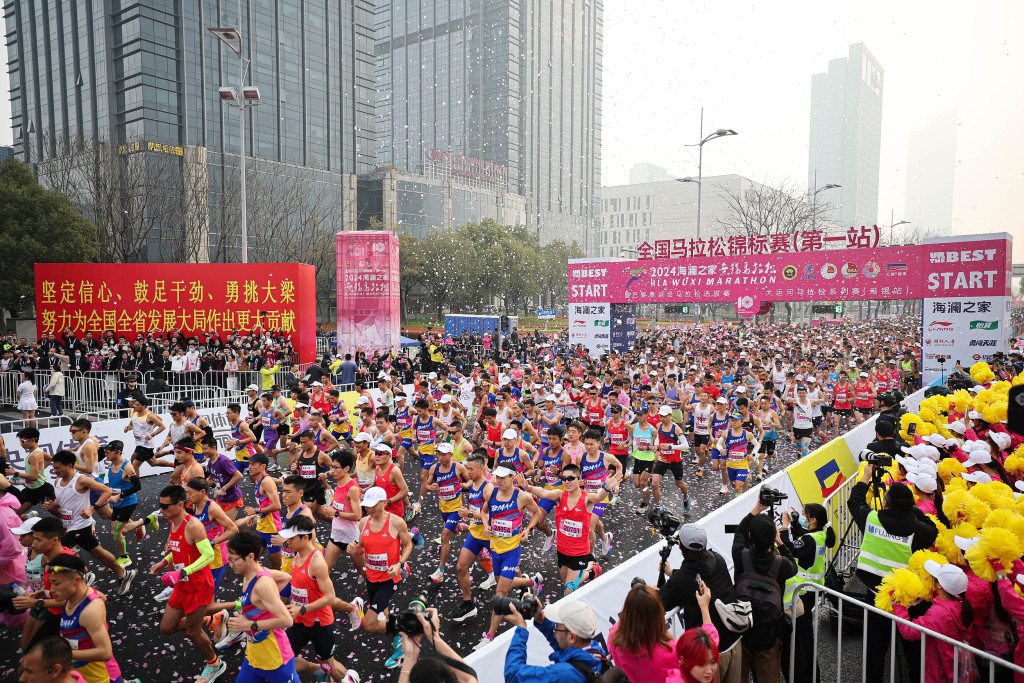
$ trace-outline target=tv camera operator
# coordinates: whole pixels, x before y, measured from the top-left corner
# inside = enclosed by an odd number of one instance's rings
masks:
[[[937,529],[928,517],[916,506],[913,494],[907,484],[884,481],[882,468],[889,467],[894,459],[889,454],[866,449],[860,453],[860,459],[865,463],[862,474],[849,494],[848,507],[854,521],[864,534],[857,562],[856,575],[873,596],[882,578],[896,569],[908,567],[910,555],[918,550],[931,548],[937,538]],[[866,664],[866,680],[883,680],[885,659],[890,643],[891,625],[887,618],[868,612],[867,617],[867,651],[872,653]],[[919,643],[906,642],[897,632],[896,639],[901,642],[912,680],[917,680],[920,661]]]
[[[877,396],[880,407],[878,416],[876,419],[876,425],[884,423],[889,423],[895,426],[899,424],[900,418],[905,412],[902,406],[902,402],[905,397],[903,393],[897,389],[893,389],[882,393]]]
[[[398,683],[477,683],[476,672],[440,637],[440,626],[437,609],[426,607],[426,598],[418,596],[409,603],[407,610],[389,616],[385,631],[389,635],[399,635],[402,639],[404,653]]]
[[[650,516],[669,517],[667,523],[661,518],[654,526],[658,529],[671,528],[673,520],[679,532],[665,538],[669,548],[677,543],[684,559],[676,571],[669,566],[667,559],[663,559],[661,567],[663,573],[667,578],[657,591],[666,611],[679,607],[686,629],[698,627],[703,623],[701,608],[696,597],[696,588],[702,580],[711,593],[711,600],[731,604],[736,601],[736,594],[726,560],[718,553],[707,548],[707,536],[705,530],[697,524],[687,524],[680,527],[678,521],[666,512],[652,512]],[[719,634],[719,657],[717,679],[720,683],[740,683],[741,648],[737,646],[742,634],[733,631],[724,623],[717,609],[710,612],[711,620]]]
[[[874,453],[883,454],[891,456],[901,455],[901,446],[906,445],[904,441],[896,439],[896,424],[888,421],[876,420],[875,425],[875,440],[869,443],[865,448]]]

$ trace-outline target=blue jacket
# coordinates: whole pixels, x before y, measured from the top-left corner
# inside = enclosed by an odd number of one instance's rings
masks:
[[[576,648],[559,649],[554,633],[555,623],[546,619],[540,623],[535,623],[536,628],[544,634],[554,651],[548,656],[553,664],[546,666],[532,666],[526,664],[529,629],[517,627],[506,655],[504,670],[505,683],[586,683],[583,675],[569,662],[575,660],[588,664],[597,672],[601,663],[587,651]]]

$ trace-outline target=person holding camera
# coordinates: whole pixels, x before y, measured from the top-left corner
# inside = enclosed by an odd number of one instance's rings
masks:
[[[898,442],[895,438],[896,426],[895,422],[878,419],[875,424],[875,440],[869,443],[866,448],[872,452],[894,456],[900,455],[901,451],[902,442]]]
[[[584,603],[573,600],[563,600],[560,604],[547,606],[546,612],[538,603],[533,616],[535,626],[547,639],[553,651],[549,656],[552,664],[545,666],[527,665],[527,644],[529,632],[524,616],[514,604],[510,604],[505,619],[516,627],[504,664],[504,676],[506,683],[589,683],[600,678],[602,662],[592,654],[591,650],[602,651],[601,645],[593,640],[597,632],[596,619],[591,609]]]
[[[808,503],[800,514],[793,510],[782,516],[780,539],[793,555],[797,563],[797,574],[786,583],[782,602],[787,611],[793,604],[794,594],[799,592],[801,604],[793,607],[793,616],[796,621],[796,665],[792,676],[788,676],[790,631],[783,632],[782,655],[782,669],[788,680],[797,683],[805,683],[813,680],[813,660],[808,651],[808,646],[813,640],[813,610],[815,602],[814,596],[804,590],[797,590],[796,585],[807,581],[824,586],[827,563],[826,550],[836,546],[836,535],[829,522],[826,509],[820,504]]]
[[[665,561],[662,569],[668,578],[658,592],[665,609],[681,608],[684,626],[689,629],[703,624],[701,606],[694,589],[703,582],[709,592],[711,602],[720,601],[725,605],[736,602],[735,588],[725,558],[718,553],[707,548],[707,538],[705,530],[697,524],[687,524],[680,527],[677,541],[684,558],[679,568],[674,571]],[[709,616],[719,635],[719,657],[717,679],[718,683],[739,683],[741,662],[740,634],[728,629],[716,609]]]
[[[419,621],[418,626],[407,625],[408,631],[404,630],[399,631],[404,653],[402,668],[397,683],[474,683],[478,680],[475,672],[440,636],[439,616],[436,608],[409,612]]]
[[[910,555],[918,550],[931,548],[937,538],[937,530],[933,523],[916,505],[910,488],[902,483],[894,483],[885,488],[881,498],[882,508],[876,511],[868,501],[869,487],[882,487],[880,479],[875,477],[875,467],[886,466],[892,462],[888,456],[862,452],[862,459],[866,459],[862,474],[850,493],[848,508],[856,524],[864,532],[855,576],[874,594],[881,580],[895,569],[908,567]],[[867,617],[867,650],[873,654],[866,663],[866,680],[881,680],[884,674],[885,656],[889,649],[891,626],[887,618],[868,612]],[[907,642],[901,636],[897,636],[903,644],[912,679],[916,678],[920,658],[907,648]]]
[[[750,668],[754,669],[758,683],[777,683],[779,679],[781,654],[779,636],[783,613],[782,596],[786,582],[796,574],[797,568],[790,550],[783,544],[773,518],[763,513],[782,501],[783,497],[778,491],[762,486],[758,501],[749,514],[740,521],[735,532],[732,550],[737,598],[751,603],[753,626],[743,633],[741,640],[742,656],[740,680],[749,680]]]

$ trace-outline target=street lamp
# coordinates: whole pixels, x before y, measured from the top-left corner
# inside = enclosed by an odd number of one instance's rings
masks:
[[[209,28],[209,31],[238,56],[240,65],[240,77],[241,97],[238,96],[234,88],[226,86],[219,87],[218,92],[222,103],[231,106],[237,106],[239,110],[240,162],[240,201],[241,263],[247,263],[247,223],[245,158],[246,160],[245,135],[245,108],[258,105],[261,99],[258,87],[245,85],[245,69],[249,62],[242,54],[242,38],[240,32],[233,28]],[[239,21],[241,21],[241,5],[239,1]]]
[[[841,185],[837,184],[831,184],[831,183],[819,188],[815,189],[812,194],[812,230],[816,229],[816,197],[819,192],[831,189],[841,188]]]
[[[703,134],[703,109],[702,107],[700,130],[701,139],[699,143],[686,146],[698,146],[699,150],[698,169],[698,178],[695,180],[691,177],[676,179],[679,182],[696,182],[698,187],[697,228],[696,235],[700,239],[701,206],[702,194],[702,149],[704,144],[714,139],[722,137],[737,135],[737,132],[731,129],[718,129],[712,133],[705,137]]]
[[[906,220],[902,220],[899,222],[894,222],[894,210],[891,211],[890,230],[890,237],[889,246],[893,246],[893,231],[894,227],[906,224],[910,224],[911,222]]]

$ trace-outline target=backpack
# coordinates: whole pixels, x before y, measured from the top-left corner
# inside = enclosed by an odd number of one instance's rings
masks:
[[[770,649],[775,645],[779,626],[783,612],[782,588],[779,579],[783,565],[783,559],[777,555],[773,557],[772,565],[767,574],[758,573],[754,568],[749,548],[741,551],[741,571],[737,579],[736,588],[737,601],[749,601],[754,624],[743,636],[743,644],[746,648],[757,651]]]
[[[580,673],[584,676],[586,683],[601,683],[603,678],[601,674],[596,673],[590,665],[578,660],[570,660],[568,663]]]

